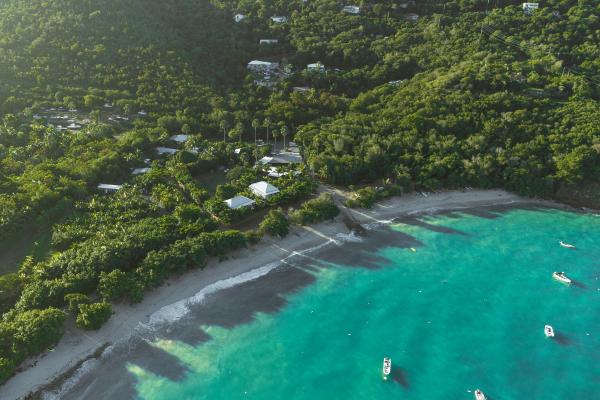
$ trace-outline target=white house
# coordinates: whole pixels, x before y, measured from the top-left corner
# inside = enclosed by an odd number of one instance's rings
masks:
[[[253,71],[271,71],[277,68],[278,68],[279,64],[277,63],[265,61],[255,60],[253,60],[248,63],[247,68]]]
[[[246,18],[246,15],[237,13],[239,14],[237,14],[234,15],[234,20],[237,24],[238,23]]]
[[[342,9],[343,12],[356,15],[360,13],[360,7],[353,5],[347,5],[349,6],[344,6]]]
[[[171,155],[176,153],[180,150],[177,149],[165,147],[157,147],[156,150],[159,155],[163,155],[166,154]]]
[[[316,63],[309,64],[308,63],[307,68],[308,71],[323,72],[325,71],[325,67],[322,63],[318,62]]]
[[[294,87],[292,88],[293,92],[303,93],[307,92],[311,90],[311,87],[305,86],[301,86],[303,87]]]
[[[189,135],[182,134],[178,134],[170,137],[170,140],[173,141],[180,143],[186,142],[189,138]]]
[[[286,23],[287,21],[287,17],[283,16],[274,16],[270,19],[275,23]]]
[[[237,209],[252,206],[255,204],[255,201],[247,197],[240,195],[239,195],[224,201],[230,209]]]
[[[529,15],[539,8],[539,3],[522,3],[522,6],[525,14]]]
[[[264,157],[258,161],[260,164],[265,165],[267,164],[272,165],[285,165],[298,164],[302,163],[302,158],[300,154],[296,153],[288,152],[280,153],[276,155]]]
[[[259,45],[269,45],[278,44],[278,39],[260,39],[259,41]]]
[[[133,169],[132,174],[134,175],[138,175],[147,173],[152,169],[149,167],[144,167],[142,168],[137,168]]]
[[[109,184],[100,184],[96,187],[100,190],[107,194],[110,193],[114,193],[121,189],[122,187],[122,185]]]
[[[261,197],[265,199],[278,193],[280,189],[264,181],[260,181],[252,184],[249,187],[255,195]]]

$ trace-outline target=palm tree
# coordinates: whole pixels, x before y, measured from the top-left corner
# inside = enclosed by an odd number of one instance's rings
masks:
[[[279,135],[279,133],[277,129],[274,129],[272,133],[273,138],[274,140],[274,148],[273,146],[274,152],[273,152],[274,154],[277,150],[277,138]]]
[[[289,133],[289,128],[285,125],[283,125],[280,132],[283,137],[284,142],[283,145],[284,150],[286,147],[286,138]]]
[[[267,135],[266,140],[267,146],[269,143],[269,129],[271,125],[271,121],[270,118],[266,117],[264,120],[263,124],[267,129]]]
[[[253,119],[251,124],[254,129],[254,133],[255,147],[257,146],[257,129],[260,125],[260,124],[259,120],[255,118],[256,119]]]
[[[226,139],[228,124],[225,118],[224,118],[220,120],[219,126],[223,131],[223,142],[226,142]]]
[[[238,122],[235,127],[236,131],[239,135],[239,142],[242,143],[242,135],[244,130],[244,126],[242,122]]]

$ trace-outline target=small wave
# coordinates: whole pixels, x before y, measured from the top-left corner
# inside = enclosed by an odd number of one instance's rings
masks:
[[[76,370],[71,377],[65,380],[59,389],[55,391],[43,392],[41,395],[42,400],[58,400],[62,398],[88,373],[94,370],[99,364],[99,360],[94,358],[84,361]]]
[[[337,233],[335,238],[342,242],[348,242],[352,243],[363,242],[364,240],[363,238],[359,236],[353,231],[349,232],[351,233]]]
[[[160,325],[167,323],[171,323],[181,319],[190,311],[190,306],[201,303],[208,295],[224,289],[227,289],[243,283],[251,281],[266,275],[281,264],[280,262],[274,262],[230,278],[218,281],[205,287],[194,295],[190,297],[163,307],[157,311],[150,315],[147,325],[153,326]]]

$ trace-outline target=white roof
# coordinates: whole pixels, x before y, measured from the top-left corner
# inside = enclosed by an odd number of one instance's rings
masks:
[[[262,158],[259,161],[259,163],[264,164],[269,164],[273,159],[273,157],[270,157],[266,156]]]
[[[252,191],[263,196],[275,194],[279,192],[278,188],[264,181],[260,181],[252,184],[249,187]]]
[[[360,13],[360,7],[352,5],[347,5],[349,6],[344,6],[342,10],[347,13],[357,14]]]
[[[260,39],[259,42],[259,44],[267,44],[278,43],[278,39]]]
[[[189,135],[181,134],[177,134],[179,135],[174,135],[170,137],[170,140],[175,141],[181,143],[186,141],[189,139]]]
[[[156,149],[158,154],[160,155],[167,154],[174,154],[178,152],[178,149],[163,147],[157,147]]]
[[[255,60],[253,60],[248,63],[248,66],[274,66],[278,65],[277,63],[265,61]]]
[[[122,185],[109,184],[100,184],[96,187],[99,189],[104,190],[116,191],[121,189],[122,187]]]
[[[247,197],[239,195],[232,198],[224,201],[228,206],[229,208],[233,209],[237,209],[255,204],[255,201]]]
[[[310,69],[322,69],[326,67],[321,63],[319,62],[315,63],[312,63],[307,65],[307,68]]]
[[[133,169],[132,174],[135,175],[144,174],[150,171],[152,169],[149,167],[144,167],[142,168],[137,168]]]
[[[270,18],[272,21],[278,23],[282,23],[287,22],[287,17],[283,16],[274,16]]]

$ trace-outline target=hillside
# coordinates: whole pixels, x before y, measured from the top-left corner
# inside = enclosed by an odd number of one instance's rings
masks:
[[[82,329],[97,329],[110,315],[110,301],[141,301],[145,291],[161,284],[170,274],[204,266],[208,259],[225,257],[230,251],[256,242],[270,225],[285,233],[290,220],[318,222],[336,213],[330,199],[301,203],[312,197],[317,181],[361,188],[357,204],[367,206],[380,196],[415,190],[473,187],[501,187],[529,196],[556,197],[568,202],[575,192],[577,205],[596,205],[600,176],[600,6],[595,0],[548,0],[528,14],[517,1],[361,1],[346,9],[336,1],[83,0],[29,1],[6,0],[0,4],[0,239],[19,249],[0,270],[12,272],[0,276],[0,382],[7,380],[25,358],[42,352],[61,338],[65,318],[73,318]],[[268,156],[288,147],[293,139],[299,146],[305,163],[270,168]],[[262,179],[281,189],[277,195],[263,199],[248,187]],[[255,208],[231,209],[225,201],[240,195],[251,198]],[[100,190],[98,184],[110,184],[109,189]],[[231,228],[250,227],[243,232]]]
[[[38,103],[59,102],[70,108],[99,105],[107,101],[151,110],[180,109],[190,106],[202,105],[202,93],[208,84],[222,83],[243,77],[243,66],[247,55],[238,47],[239,41],[234,38],[237,28],[229,16],[206,1],[174,0],[127,1],[123,0],[77,1],[64,0],[52,1],[9,1],[4,1],[0,9],[0,25],[2,32],[0,43],[0,86],[1,112],[15,112]]]

